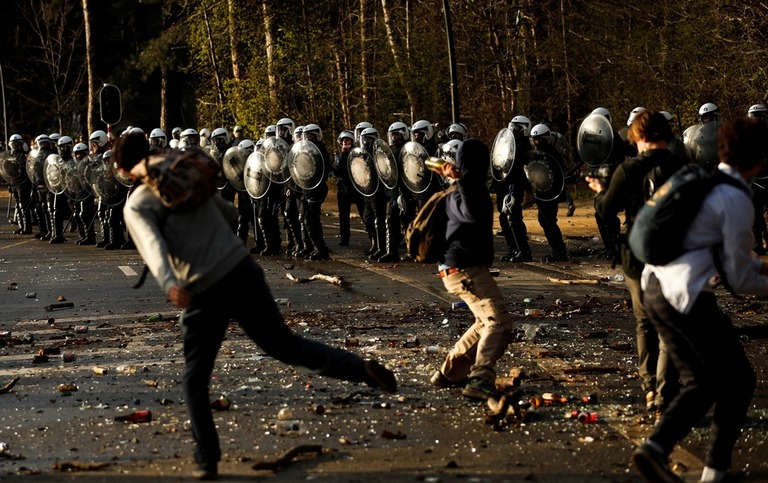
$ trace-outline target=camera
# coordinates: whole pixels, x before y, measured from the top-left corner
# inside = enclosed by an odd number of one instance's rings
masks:
[[[598,166],[592,167],[587,167],[583,172],[583,177],[597,178],[606,186],[609,182],[615,167],[614,165],[607,164],[603,164]]]

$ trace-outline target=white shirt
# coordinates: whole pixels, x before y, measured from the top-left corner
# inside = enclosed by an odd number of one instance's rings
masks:
[[[762,263],[752,250],[755,242],[752,228],[754,217],[754,208],[749,195],[738,187],[719,182],[706,197],[683,242],[686,253],[664,266],[645,265],[640,285],[645,289],[650,274],[655,274],[660,284],[662,293],[671,306],[681,313],[688,313],[702,291],[712,291],[707,282],[717,273],[713,258],[713,246],[722,243],[719,252],[726,278],[735,292],[752,294],[761,296],[768,295],[768,278],[759,274]],[[748,186],[737,171],[727,164],[721,163],[717,169]]]

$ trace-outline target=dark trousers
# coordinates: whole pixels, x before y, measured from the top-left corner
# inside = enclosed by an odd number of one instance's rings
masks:
[[[181,320],[184,345],[185,369],[183,377],[183,388],[194,437],[196,444],[195,459],[199,464],[220,461],[221,453],[217,432],[209,404],[209,384],[217,353],[222,343],[230,319],[234,318],[246,334],[269,355],[287,364],[305,367],[322,375],[357,382],[366,380],[364,361],[357,355],[297,336],[286,326],[260,268],[249,256],[216,284],[200,294],[195,295],[189,307],[184,310]]]
[[[339,216],[339,237],[341,242],[348,243],[351,235],[351,225],[350,221],[351,213],[351,208],[354,203],[362,220],[364,209],[364,203],[362,197],[359,193],[348,191],[355,188],[337,188],[337,204]]]
[[[733,449],[741,431],[756,386],[756,376],[730,320],[718,307],[714,294],[707,292],[700,294],[689,313],[683,314],[675,310],[663,296],[660,285],[655,276],[651,276],[647,289],[644,293],[645,307],[684,383],[680,393],[670,404],[649,439],[659,444],[668,455],[672,450],[709,411],[714,406],[713,416],[710,431],[711,441],[705,460],[707,466],[720,470],[730,469]]]
[[[562,234],[557,222],[558,201],[543,201],[536,199],[536,203],[538,210],[538,221],[543,230],[546,239],[553,252],[557,254],[566,254],[567,250],[565,244]]]

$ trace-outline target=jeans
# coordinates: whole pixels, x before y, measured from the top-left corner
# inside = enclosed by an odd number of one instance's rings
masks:
[[[287,364],[305,367],[322,375],[355,382],[363,382],[367,378],[363,360],[354,354],[303,338],[295,334],[286,326],[260,268],[249,256],[218,282],[201,294],[195,294],[191,303],[184,311],[181,318],[185,363],[185,371],[183,377],[183,390],[192,427],[193,437],[196,443],[195,458],[197,463],[219,462],[221,452],[217,433],[209,403],[209,384],[217,353],[222,343],[230,319],[234,318],[248,337],[269,355]]]
[[[714,411],[710,431],[711,441],[705,460],[707,466],[720,470],[728,470],[731,466],[732,453],[744,422],[756,386],[756,375],[729,318],[718,308],[715,295],[706,291],[699,295],[688,315],[678,312],[667,302],[661,291],[661,287],[655,276],[651,276],[644,297],[646,309],[683,381],[684,385],[677,397],[671,402],[649,439],[660,445],[667,455],[714,406]]]

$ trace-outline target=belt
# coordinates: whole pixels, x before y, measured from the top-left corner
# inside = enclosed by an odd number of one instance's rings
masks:
[[[440,277],[440,278],[444,278],[461,270],[460,268],[456,267],[449,267],[449,268],[442,270],[441,269],[438,273]]]

